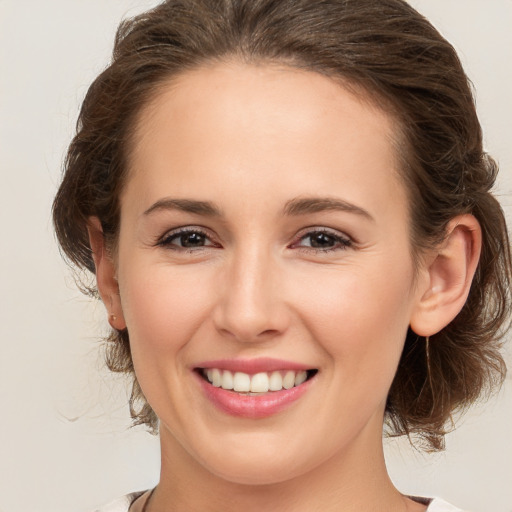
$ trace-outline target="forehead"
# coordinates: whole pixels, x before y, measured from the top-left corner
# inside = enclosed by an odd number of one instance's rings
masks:
[[[210,62],[179,74],[159,86],[136,118],[134,142],[136,146],[151,129],[152,121],[157,121],[164,105],[167,111],[164,115],[170,115],[180,124],[180,128],[185,128],[184,122],[191,125],[197,117],[191,111],[199,115],[211,114],[227,123],[252,125],[257,118],[264,116],[268,126],[285,114],[289,119],[293,116],[298,128],[305,127],[304,122],[323,121],[322,116],[331,111],[334,116],[339,114],[349,122],[359,118],[370,127],[376,127],[386,133],[392,142],[397,132],[397,124],[388,112],[391,107],[382,100],[366,92],[356,84],[329,77],[316,72],[272,62],[246,64],[236,61]]]
[[[393,119],[366,96],[350,91],[332,79],[317,73],[275,64],[252,65],[232,62],[213,64],[185,72],[163,85],[139,115],[130,157],[130,181],[154,190],[168,185],[175,195],[193,181],[198,194],[209,194],[215,185],[227,190],[226,180],[245,182],[249,191],[266,193],[265,186],[285,188],[288,195],[304,195],[305,188],[338,189],[341,181],[354,200],[377,186],[382,190],[380,201],[389,200],[390,189],[401,189],[394,140],[397,130]],[[209,186],[197,186],[206,179]],[[267,180],[269,173],[274,180]]]

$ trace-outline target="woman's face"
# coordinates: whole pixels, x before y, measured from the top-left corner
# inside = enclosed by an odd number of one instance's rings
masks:
[[[281,481],[356,456],[366,463],[379,448],[386,397],[394,376],[412,314],[422,292],[415,284],[410,244],[408,206],[393,147],[394,124],[389,117],[321,74],[276,66],[256,66],[222,63],[187,72],[168,85],[141,114],[130,160],[130,175],[121,198],[121,224],[116,265],[122,311],[129,333],[136,374],[147,399],[161,420],[162,447],[177,460],[233,482],[264,483]]]

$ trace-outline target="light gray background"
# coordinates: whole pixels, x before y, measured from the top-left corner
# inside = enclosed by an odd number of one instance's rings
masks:
[[[128,430],[127,395],[121,379],[114,379],[103,370],[98,340],[106,325],[103,309],[80,295],[58,254],[50,221],[50,204],[58,184],[63,154],[73,132],[79,104],[91,80],[107,64],[116,25],[122,17],[135,14],[157,3],[145,0],[0,0],[0,341],[0,512],[84,512],[127,491],[146,488],[158,481],[158,441],[141,430]],[[429,457],[414,451],[403,441],[386,442],[390,473],[400,489],[411,494],[440,495],[474,512],[512,512],[512,383],[509,377],[499,397],[472,410],[458,430],[449,436],[447,452]],[[457,48],[477,89],[477,101],[489,151],[499,160],[502,168],[498,193],[512,223],[512,30],[512,0],[415,0],[410,2],[426,15]]]

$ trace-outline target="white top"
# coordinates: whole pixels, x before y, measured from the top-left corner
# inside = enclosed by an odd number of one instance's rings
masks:
[[[124,496],[115,500],[103,508],[97,509],[93,512],[128,512],[131,504],[144,493],[142,492],[136,492]],[[427,512],[464,512],[463,510],[456,507],[439,498],[433,498],[427,509]]]
[[[462,509],[458,508],[439,498],[434,498],[431,502],[427,509],[427,512],[464,512]]]

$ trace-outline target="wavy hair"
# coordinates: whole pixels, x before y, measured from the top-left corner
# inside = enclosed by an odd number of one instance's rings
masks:
[[[496,163],[483,151],[481,130],[476,112],[471,85],[451,44],[422,16],[403,0],[167,0],[152,10],[122,22],[117,31],[111,64],[91,84],[80,111],[76,134],[68,149],[63,180],[53,204],[53,217],[58,240],[71,265],[95,273],[87,229],[88,217],[99,217],[108,246],[114,249],[120,221],[119,197],[126,178],[131,139],[138,114],[165,83],[181,73],[209,62],[237,59],[247,63],[276,62],[321,73],[361,92],[395,119],[399,134],[397,151],[401,164],[401,176],[408,192],[411,220],[411,245],[416,255],[443,240],[448,222],[455,216],[468,212],[477,218],[483,230],[483,246],[479,263],[465,307],[449,325],[427,341],[409,331],[399,366],[388,397],[386,413],[389,435],[418,436],[426,449],[441,449],[452,416],[501,383],[506,369],[498,349],[510,318],[511,255],[505,220],[499,204],[491,192],[497,173]],[[133,370],[128,331],[112,331],[106,346],[106,363],[112,371],[125,373],[134,378],[130,406],[134,422],[157,431],[157,418],[142,393]],[[94,286],[84,290],[95,295]]]

